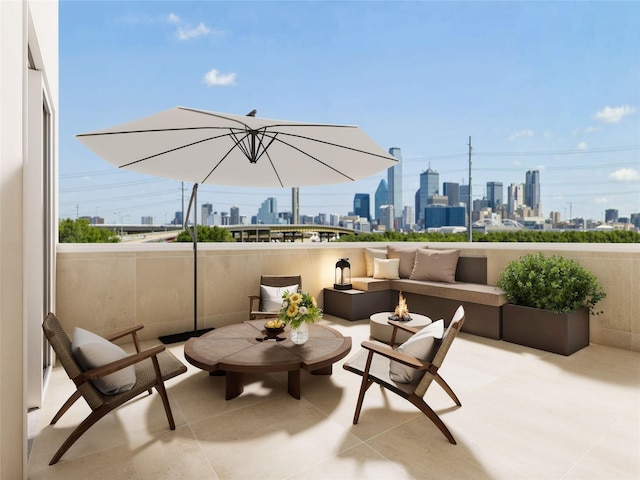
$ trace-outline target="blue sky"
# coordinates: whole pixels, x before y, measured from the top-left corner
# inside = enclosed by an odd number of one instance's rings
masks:
[[[120,171],[80,144],[73,135],[128,122],[178,105],[242,115],[255,108],[262,117],[301,121],[360,125],[382,148],[402,148],[404,205],[413,205],[420,173],[430,167],[440,173],[440,181],[468,183],[468,136],[473,144],[472,185],[475,199],[484,196],[488,180],[508,184],[524,183],[526,170],[540,170],[543,211],[603,220],[605,209],[618,209],[621,217],[640,212],[640,2],[350,2],[76,1],[60,0],[60,212],[60,218],[101,215],[109,222],[139,223],[141,216],[153,216],[157,224],[171,219],[182,203],[181,182]],[[355,183],[300,189],[301,214],[345,214],[352,210],[354,193],[372,194],[386,171]],[[254,216],[264,198],[277,197],[279,210],[290,210],[290,189],[233,188],[206,185],[199,188],[199,201],[211,203],[218,212],[238,204],[241,215]],[[187,200],[191,185],[185,185]]]

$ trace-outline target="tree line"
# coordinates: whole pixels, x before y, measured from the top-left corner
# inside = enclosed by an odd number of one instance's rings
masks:
[[[512,242],[569,243],[640,243],[640,233],[633,231],[614,230],[610,231],[576,231],[510,230],[506,231],[473,234],[473,242]],[[347,242],[468,242],[468,233],[452,233],[400,232],[388,231],[383,233],[354,234],[342,235],[338,241]],[[67,219],[59,221],[59,243],[117,243],[121,240],[114,232],[94,227],[85,219]],[[198,226],[198,242],[235,242],[230,230],[216,226]],[[176,239],[177,242],[192,242],[191,227],[187,230],[182,230]]]

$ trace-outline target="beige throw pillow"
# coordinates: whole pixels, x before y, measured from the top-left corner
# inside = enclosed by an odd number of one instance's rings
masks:
[[[438,340],[442,339],[444,332],[444,322],[442,319],[428,325],[412,336],[405,342],[398,347],[399,351],[425,361],[432,361],[439,345]],[[422,372],[416,369],[392,360],[390,363],[390,378],[395,381],[401,383],[410,383],[419,378]]]
[[[120,347],[100,336],[91,332],[75,326],[72,342],[72,353],[84,371],[86,371],[127,357],[127,353]],[[115,394],[124,392],[132,389],[136,382],[136,375],[134,366],[129,366],[115,372],[92,381],[93,385],[104,394]]]
[[[398,272],[400,260],[398,259],[386,259],[374,258],[374,267],[373,278],[380,279],[389,279],[394,280],[400,278]]]
[[[364,250],[366,269],[366,274],[369,278],[373,276],[374,268],[374,258],[387,259],[387,249],[381,249],[365,248]]]
[[[412,272],[414,267],[415,259],[418,248],[416,247],[404,247],[389,245],[387,247],[387,258],[396,258],[400,260],[399,274],[401,278],[410,278]],[[426,246],[419,249],[427,248]]]
[[[455,283],[455,276],[460,250],[432,250],[420,249],[417,253],[413,270],[410,276],[411,280],[433,281],[451,283]]]

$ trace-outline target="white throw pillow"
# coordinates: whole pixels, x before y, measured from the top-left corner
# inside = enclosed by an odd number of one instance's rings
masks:
[[[398,347],[398,351],[405,353],[419,359],[427,361],[431,361],[438,345],[437,339],[442,339],[444,332],[444,322],[442,319],[428,325],[412,336],[405,342]],[[401,383],[411,383],[419,377],[420,371],[395,361],[390,361],[390,378],[395,381]]]
[[[374,258],[378,258],[385,259],[387,258],[387,253],[386,249],[381,249],[365,248],[364,250],[366,270],[366,274],[369,278],[373,276],[374,268]]]
[[[374,258],[374,265],[373,278],[380,279],[400,279],[398,271],[400,263],[400,259],[386,259]]]
[[[295,285],[281,287],[277,287],[261,285],[260,287],[261,291],[261,311],[268,312],[273,312],[277,311],[281,308],[283,300],[282,299],[282,295],[285,291],[289,291],[290,293],[294,293],[298,291],[298,284],[293,284]]]
[[[100,336],[86,330],[76,327],[74,331],[72,343],[72,352],[83,370],[90,370],[121,359],[127,357],[127,353],[123,349]],[[132,389],[136,382],[135,368],[130,366],[96,380],[91,381],[95,387],[103,393],[108,394],[115,394],[124,392]]]

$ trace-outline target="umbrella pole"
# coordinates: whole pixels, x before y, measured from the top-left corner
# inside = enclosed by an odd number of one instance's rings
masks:
[[[191,233],[193,242],[194,262],[194,304],[193,311],[194,315],[193,322],[193,335],[197,337],[197,266],[198,262],[197,253],[197,245],[198,241],[197,234],[197,193],[198,185],[196,182],[193,187],[192,193],[189,204],[185,221],[185,227],[188,223],[188,218],[192,205],[194,206],[193,211],[193,219],[194,227]]]

